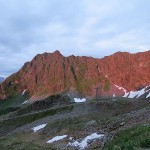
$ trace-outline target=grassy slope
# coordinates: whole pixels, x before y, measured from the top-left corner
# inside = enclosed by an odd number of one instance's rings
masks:
[[[28,95],[23,95],[19,94],[12,97],[7,98],[9,99],[4,100],[0,100],[0,115],[6,114],[10,112],[12,112],[18,110],[22,107],[22,103],[26,100],[27,96]]]
[[[128,129],[122,130],[124,131],[119,131],[115,136],[114,138],[110,143],[106,144],[105,148],[103,149],[108,150],[133,150],[141,148],[145,148],[146,149],[150,148],[150,125],[139,125],[141,126],[136,126]]]
[[[57,113],[62,113],[64,111],[69,111],[74,107],[72,106],[65,106],[63,107],[56,108],[54,109],[50,109],[34,113],[30,113],[30,114],[23,115],[16,117],[10,118],[2,121],[2,123],[0,125],[0,132],[1,134],[7,131],[7,132],[11,132],[10,131],[15,129],[16,128],[32,122],[43,118],[49,116],[55,115]]]
[[[117,132],[120,127],[120,123],[123,121],[127,122],[134,119],[132,116],[125,116],[132,110],[136,111],[144,107],[149,105],[149,101],[137,101],[131,100],[133,101],[116,100],[118,101],[103,101],[96,103],[93,101],[87,104],[88,105],[82,104],[80,106],[84,105],[79,110],[79,105],[75,105],[59,107],[54,109],[50,109],[40,112],[24,115],[20,113],[15,115],[23,115],[3,121],[1,121],[0,127],[1,133],[5,131],[9,132],[14,129],[21,126],[32,122],[48,116],[52,116],[57,113],[64,113],[64,118],[59,118],[54,121],[50,121],[46,127],[38,133],[34,134],[31,132],[21,132],[7,136],[4,138],[0,139],[0,148],[3,149],[27,149],[25,148],[32,149],[52,149],[51,145],[45,145],[45,140],[59,134],[59,135],[68,134],[71,136],[78,138],[84,137],[92,132],[97,131],[103,129],[107,130],[108,133],[111,132],[117,133],[114,139],[110,143],[106,145],[105,149],[115,149],[113,150],[120,149],[127,149],[134,146],[137,147],[142,147],[142,145],[148,145],[149,142],[147,137],[149,137],[148,131],[150,131],[149,126],[138,126],[130,129],[130,128],[123,131]],[[80,116],[75,117],[71,116],[65,119],[65,112],[72,112],[74,108],[77,108],[77,112],[73,112],[76,114],[81,112]],[[85,114],[81,114],[87,106],[91,109]],[[101,145],[96,145],[97,148]],[[144,139],[142,142],[142,138]]]

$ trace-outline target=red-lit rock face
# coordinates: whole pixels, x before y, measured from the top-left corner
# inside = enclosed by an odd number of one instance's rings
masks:
[[[104,95],[112,95],[115,91],[119,91],[115,93],[119,95],[124,95],[124,92],[117,89],[114,84],[124,87],[127,91],[131,90],[135,90],[143,86],[150,85],[150,51],[135,54],[131,54],[122,52],[118,52],[110,56],[105,57],[101,59],[97,59],[90,57],[78,57],[72,56],[66,57],[62,56],[58,50],[53,53],[46,53],[38,55],[30,62],[25,63],[23,67],[16,73],[7,78],[6,81],[2,83],[3,93],[1,88],[0,91],[0,97],[3,98],[4,94],[8,96],[17,92],[21,92],[26,88],[30,96],[39,96],[49,94],[55,94],[72,90],[72,91],[76,91],[80,94],[84,96],[91,96],[95,95],[95,88],[98,86],[102,87],[99,94]]]
[[[105,66],[101,68],[103,73],[108,75],[108,79],[115,84],[123,87],[129,91],[131,90],[135,90],[143,86],[150,84],[150,51],[148,51],[146,52],[134,54],[124,53],[118,52],[111,56],[107,57],[104,58],[99,61],[101,66]]]

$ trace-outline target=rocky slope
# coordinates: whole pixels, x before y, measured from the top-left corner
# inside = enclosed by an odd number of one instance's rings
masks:
[[[101,72],[102,72],[107,75],[107,76],[109,80],[117,85],[121,86],[128,90],[128,91],[137,89],[138,90],[139,88],[147,85],[150,84],[150,51],[146,51],[148,52],[142,52],[134,54],[132,54],[125,52],[118,52],[110,56],[106,57],[105,57],[99,61],[101,68]]]
[[[100,90],[98,91],[100,96],[112,96],[114,92],[117,95],[124,95],[124,90],[120,90],[115,86],[118,85],[125,88],[127,92],[137,90],[149,85],[150,85],[150,51],[140,53],[132,54],[125,52],[118,52],[110,56],[105,57],[101,59],[97,59],[90,57],[84,57],[74,56],[64,57],[58,50],[53,53],[49,53],[39,54],[33,58],[30,62],[25,63],[23,67],[17,72],[6,79],[2,84],[0,90],[0,98],[4,98],[6,97],[15,95],[17,93],[22,93],[23,91],[31,97],[47,96],[49,95],[67,92],[69,93],[76,93],[82,96],[87,96],[91,97],[95,96],[96,87],[100,86]]]
[[[132,148],[139,149],[145,148],[146,149],[150,148],[150,142],[149,138],[150,134],[150,116],[149,118],[150,110],[150,104],[148,100],[138,100],[134,99],[130,100],[129,99],[103,100],[97,102],[93,100],[86,102],[77,104],[75,103],[64,105],[55,106],[51,105],[51,98],[44,101],[37,102],[31,105],[25,104],[18,110],[9,113],[4,115],[0,115],[0,149],[5,150],[5,149],[16,150],[26,149],[49,150],[56,150],[60,149],[75,150],[100,150],[102,149],[107,150],[126,149],[128,150]],[[64,138],[55,141],[54,139],[61,137],[62,135]],[[149,127],[147,129],[143,131],[144,127]],[[118,135],[118,131],[119,132],[121,136]],[[47,142],[51,140],[51,142]]]

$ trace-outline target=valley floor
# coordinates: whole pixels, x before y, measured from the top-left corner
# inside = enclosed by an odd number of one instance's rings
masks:
[[[56,106],[42,110],[26,111],[28,108],[28,106],[18,110],[0,116],[0,149],[3,150],[52,150],[80,150],[84,149],[95,150],[99,150],[103,149],[108,150],[129,150],[140,149],[138,150],[150,149],[150,100],[142,100],[126,99],[124,98],[122,99],[100,100],[97,102],[93,100],[87,102],[81,103],[73,103],[65,105]]]

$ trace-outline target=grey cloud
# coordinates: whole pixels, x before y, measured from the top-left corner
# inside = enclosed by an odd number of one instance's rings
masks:
[[[125,49],[123,48],[142,50],[150,46],[148,43],[150,27],[149,22],[150,17],[147,15],[149,11],[150,2],[142,2],[139,0],[128,1],[120,0],[80,0],[73,1],[69,0],[7,0],[0,0],[0,75],[4,74],[5,75],[17,71],[25,62],[30,60],[38,53],[42,53],[46,51],[51,52],[58,48],[65,56],[73,54],[76,55],[85,55],[97,57],[103,57],[103,54],[107,55],[112,53],[119,49]],[[123,36],[133,29],[138,30],[138,35],[135,31],[133,34],[135,39],[127,40],[132,34],[127,36]]]

